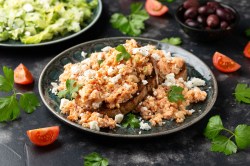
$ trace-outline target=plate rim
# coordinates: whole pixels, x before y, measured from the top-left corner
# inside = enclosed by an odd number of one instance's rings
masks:
[[[15,44],[9,44],[1,42],[0,43],[0,47],[11,48],[24,48],[35,47],[46,46],[56,44],[61,42],[66,41],[75,37],[85,32],[91,28],[97,21],[100,17],[103,9],[102,0],[98,0],[98,4],[97,8],[99,8],[95,17],[91,22],[90,24],[89,24],[78,32],[70,34],[70,35],[64,37],[54,40],[45,41],[40,43],[34,44],[24,44],[20,42],[21,43]]]
[[[85,42],[78,44],[67,49],[60,53],[49,61],[42,71],[39,78],[38,86],[39,94],[44,104],[48,110],[58,118],[65,123],[78,129],[85,132],[91,132],[89,133],[105,136],[117,138],[145,138],[156,137],[170,134],[178,132],[191,126],[196,123],[202,119],[210,112],[216,101],[218,94],[218,85],[215,77],[213,73],[209,67],[198,57],[192,53],[178,46],[176,46],[169,44],[163,43],[157,40],[148,38],[136,37],[110,37],[106,38],[102,38]],[[125,135],[121,134],[116,134],[98,131],[93,130],[86,128],[85,128],[78,124],[67,119],[60,115],[60,113],[56,112],[46,101],[43,95],[42,86],[42,81],[45,74],[46,70],[55,60],[59,58],[67,52],[76,48],[77,48],[82,45],[97,42],[111,40],[121,40],[132,39],[132,38],[136,40],[140,40],[156,42],[156,43],[165,45],[166,46],[170,46],[174,48],[177,48],[192,55],[192,58],[194,58],[199,61],[202,65],[206,67],[209,72],[214,88],[214,92],[212,98],[213,99],[208,102],[208,107],[196,118],[185,124],[176,128],[160,132],[155,133],[139,134],[135,135],[129,134]]]

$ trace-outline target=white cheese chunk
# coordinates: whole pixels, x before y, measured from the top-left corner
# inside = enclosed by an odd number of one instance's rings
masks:
[[[58,84],[55,82],[51,82],[52,87],[51,92],[56,95],[58,92]]]
[[[122,114],[117,114],[115,117],[116,124],[117,123],[121,123],[124,117],[124,115]]]
[[[87,54],[86,52],[82,51],[81,54],[82,57],[85,58],[86,58]]]
[[[142,80],[142,84],[144,85],[148,84],[148,81],[146,80]]]
[[[143,55],[144,56],[148,56],[149,55],[149,51],[150,47],[146,46],[138,48],[133,48],[132,51],[133,54],[137,54],[138,53]]]
[[[91,121],[90,123],[89,121],[90,129],[93,130],[100,131],[100,129],[98,125],[98,122],[96,121]]]
[[[118,79],[121,79],[121,74],[119,74],[109,79],[110,81],[111,82],[115,84],[116,83],[120,80]]]
[[[109,52],[111,48],[112,49],[113,48],[109,46],[107,46],[101,49],[101,51],[105,52]]]
[[[150,127],[148,123],[144,123],[143,119],[140,123],[140,129],[145,130],[150,130],[151,129],[151,125]]]
[[[193,77],[194,78],[190,78],[192,79],[188,81],[184,84],[190,89],[194,87],[201,86],[205,86],[205,81],[199,78]]]
[[[60,110],[64,109],[66,105],[70,102],[68,99],[62,98],[60,104],[59,109],[60,107]]]
[[[151,55],[156,61],[159,61],[160,60],[160,56],[158,54],[154,53]]]

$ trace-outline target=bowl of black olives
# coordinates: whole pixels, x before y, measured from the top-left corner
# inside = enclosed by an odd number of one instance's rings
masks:
[[[175,18],[180,25],[184,32],[186,32],[192,39],[200,41],[213,41],[224,38],[230,35],[236,27],[239,22],[240,17],[237,11],[232,7],[223,3],[218,2],[214,1],[190,0],[186,0],[182,5],[178,7],[175,14]]]

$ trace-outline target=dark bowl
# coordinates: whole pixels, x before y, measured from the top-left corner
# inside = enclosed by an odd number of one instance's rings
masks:
[[[222,39],[231,35],[232,33],[236,28],[239,22],[240,18],[239,14],[234,8],[229,5],[223,4],[225,3],[220,3],[221,6],[231,9],[235,14],[235,18],[233,22],[233,23],[230,24],[230,28],[228,29],[206,29],[191,27],[185,24],[184,21],[184,14],[185,10],[183,6],[184,5],[179,6],[176,11],[175,14],[175,18],[183,30],[191,39],[199,41],[206,41],[204,42],[214,41]]]

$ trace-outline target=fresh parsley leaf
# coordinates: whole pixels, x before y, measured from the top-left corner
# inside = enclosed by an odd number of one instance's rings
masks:
[[[120,52],[122,53],[117,54],[116,59],[117,62],[119,62],[123,60],[127,61],[127,60],[131,58],[131,55],[128,53],[123,45],[118,45],[115,49]]]
[[[245,33],[247,37],[250,37],[250,28],[249,28],[245,30]]]
[[[14,74],[13,70],[5,66],[3,66],[3,70],[4,76],[2,75],[0,75],[0,91],[9,92],[13,89],[14,81]]]
[[[177,37],[172,37],[168,38],[165,38],[161,40],[161,42],[170,44],[175,45],[180,45],[182,42],[181,38]]]
[[[113,28],[117,29],[123,33],[124,34],[125,34],[133,36],[139,36],[142,32],[143,29],[145,29],[144,21],[148,19],[149,17],[148,13],[143,9],[143,3],[137,2],[139,3],[132,3],[130,7],[131,11],[131,14],[127,16],[124,15],[120,13],[116,13],[111,16],[110,23],[111,23]]]
[[[31,113],[35,110],[37,106],[40,106],[38,98],[36,97],[34,93],[16,93],[16,89],[14,87],[14,71],[10,68],[3,66],[3,74],[5,75],[0,75],[0,91],[7,92],[11,93],[11,95],[6,97],[0,97],[0,122],[12,121],[18,118],[20,114],[20,108],[22,108],[25,112],[30,113]],[[17,95],[21,95],[18,101]]]
[[[108,166],[109,162],[108,164],[108,159],[107,159],[103,157],[99,154],[95,152],[94,152],[90,154],[88,154],[88,155],[84,157],[84,166]]]
[[[184,95],[183,97],[182,91],[185,90],[181,87],[177,86],[173,85],[175,86],[171,86],[169,91],[168,94],[168,100],[171,102],[176,102],[185,100]]]
[[[80,86],[78,85],[76,85],[76,81],[74,80],[68,79],[66,82],[66,89],[59,92],[57,93],[59,94],[57,94],[59,98],[67,98],[72,100],[75,96],[77,91],[79,90]]]
[[[233,141],[232,141],[228,138],[224,136],[218,135],[220,136],[215,137],[212,142],[211,151],[216,152],[221,152],[225,154],[225,155],[229,155],[237,152],[237,147]]]
[[[4,122],[13,120],[19,117],[20,113],[20,112],[17,100],[15,96],[14,95],[12,96],[4,97],[0,98],[0,122]]]
[[[224,129],[221,119],[219,115],[215,116],[214,116],[210,118],[208,123],[205,129],[204,134],[207,138],[212,139],[216,137],[220,132],[220,131]]]
[[[19,102],[21,108],[27,113],[31,113],[35,111],[36,107],[40,106],[39,100],[38,100],[37,96],[33,93],[23,93],[25,94],[21,94]]]
[[[234,94],[236,98],[237,101],[239,102],[243,102],[249,104],[250,104],[250,88],[248,88],[247,84],[238,83],[235,89],[235,93]]]
[[[204,135],[208,138],[212,140],[212,142],[211,151],[224,153],[225,155],[229,155],[237,152],[237,148],[244,149],[245,149],[250,146],[250,126],[242,124],[237,126],[234,132],[230,130],[223,127],[223,124],[219,115],[214,115],[216,116],[211,117],[204,132]],[[220,134],[222,130],[227,132],[231,135],[228,137]],[[232,140],[233,136],[235,139],[236,145]]]
[[[139,128],[140,127],[140,123],[139,119],[137,119],[135,115],[131,113],[129,114],[128,114],[125,120],[122,124],[122,126],[127,128],[128,127],[130,126],[132,128]]]
[[[250,126],[244,125],[238,125],[235,130],[235,140],[237,145],[240,149],[244,149],[249,147],[250,145]]]
[[[102,62],[103,64],[104,60],[99,60],[97,61],[100,66]]]

